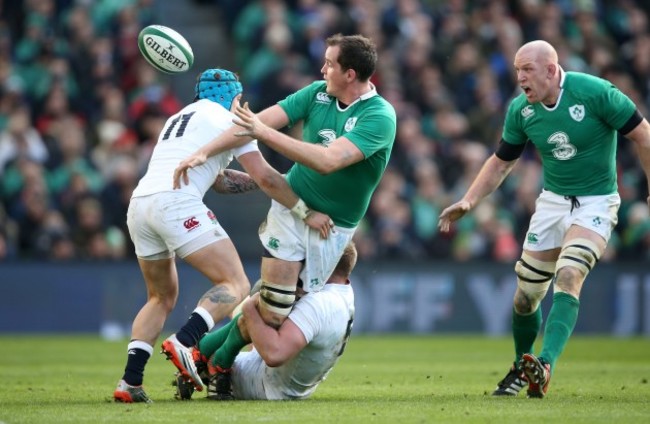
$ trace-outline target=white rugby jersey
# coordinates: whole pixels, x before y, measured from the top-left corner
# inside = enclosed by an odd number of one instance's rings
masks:
[[[146,172],[133,192],[132,197],[139,197],[161,192],[174,191],[187,193],[202,198],[214,182],[219,172],[227,167],[233,159],[251,151],[258,151],[257,141],[254,140],[241,147],[225,151],[221,153],[208,158],[205,164],[188,170],[189,184],[187,185],[181,180],[181,188],[173,191],[173,174],[175,169],[181,161],[234,125],[232,121],[236,116],[220,105],[207,99],[202,99],[188,105],[167,120],[155,147]]]
[[[351,285],[326,284],[320,292],[306,294],[298,301],[288,317],[299,327],[308,343],[295,357],[278,367],[264,366],[263,386],[268,399],[295,399],[306,398],[315,391],[319,383],[325,379],[343,352],[350,333],[354,316],[354,295]]]

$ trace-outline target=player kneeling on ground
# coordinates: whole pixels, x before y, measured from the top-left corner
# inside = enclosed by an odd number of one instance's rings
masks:
[[[207,398],[215,400],[278,400],[301,399],[309,397],[326,377],[343,353],[352,328],[354,313],[354,297],[349,277],[357,259],[357,250],[351,241],[345,249],[342,257],[322,290],[304,294],[295,305],[288,317],[278,329],[267,325],[258,312],[259,294],[255,294],[243,304],[242,312],[221,329],[205,335],[199,342],[199,349],[196,353],[197,369],[202,370],[208,389]],[[253,351],[239,353],[239,342],[235,352],[226,340],[233,327],[237,327],[243,338],[253,341]],[[193,392],[193,386],[178,377],[176,398],[189,399]]]

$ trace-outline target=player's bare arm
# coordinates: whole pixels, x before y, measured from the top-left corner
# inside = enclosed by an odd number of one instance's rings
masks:
[[[182,160],[174,171],[173,178],[173,188],[177,189],[181,187],[181,178],[185,185],[189,184],[188,170],[195,167],[203,165],[207,160],[210,157],[230,149],[241,146],[252,140],[250,137],[239,137],[234,135],[238,127],[233,126],[186,158]]]
[[[486,162],[481,169],[468,190],[461,200],[444,209],[440,215],[438,225],[439,229],[443,232],[448,232],[452,223],[460,219],[485,197],[492,193],[498,188],[517,162],[517,160],[509,161],[500,160],[496,155],[492,155]]]
[[[213,190],[222,194],[238,194],[260,189],[257,184],[247,173],[232,169],[226,169],[219,174],[215,180],[214,184],[212,186]]]
[[[246,323],[248,334],[258,352],[268,366],[273,367],[280,366],[290,359],[303,349],[308,344],[301,330],[289,319],[285,320],[281,327],[277,330],[264,322],[257,308],[259,293],[255,293],[243,306],[242,312]]]
[[[234,134],[242,129],[234,124],[233,126],[201,148],[180,162],[178,166],[174,171],[173,180],[173,188],[177,189],[181,187],[181,178],[184,184],[189,184],[188,169],[199,166],[205,163],[209,157],[213,156],[231,148],[242,146],[254,138],[251,137]],[[288,124],[288,118],[282,109],[278,106],[271,106],[258,114],[261,121],[272,128],[282,128]],[[234,99],[230,111],[234,112],[239,105],[240,96]]]
[[[648,183],[648,187],[650,187],[650,123],[644,118],[634,129],[627,134],[624,135],[634,142],[639,159],[639,161],[645,173]],[[647,198],[648,207],[650,208],[650,195]]]
[[[249,109],[248,102],[242,106],[237,106],[234,112],[238,118],[232,122],[244,129],[237,132],[237,136],[255,138],[286,157],[294,161],[302,164],[322,174],[328,174],[351,165],[364,159],[364,155],[358,147],[345,137],[340,137],[326,147],[321,145],[302,142],[270,127],[261,119]],[[277,104],[274,108],[281,109]]]
[[[293,191],[282,174],[279,173],[276,169],[269,165],[259,151],[254,151],[239,156],[237,160],[248,174],[268,196],[289,209],[300,218],[311,228],[319,232],[322,238],[327,238],[334,225],[333,222],[328,215],[316,211],[310,210],[298,196]]]

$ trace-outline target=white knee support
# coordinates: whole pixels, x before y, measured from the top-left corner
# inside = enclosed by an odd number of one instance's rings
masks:
[[[524,252],[515,266],[515,272],[518,277],[518,288],[525,294],[531,305],[531,311],[535,311],[547,292],[555,273],[555,262],[545,262],[536,259]]]
[[[562,248],[556,267],[556,271],[564,267],[568,266],[579,269],[585,277],[588,274],[598,261],[601,253],[599,247],[593,242],[587,239],[581,238],[572,240]]]
[[[295,290],[290,290],[287,286],[266,282],[262,282],[260,290],[260,302],[259,306],[274,314],[286,317],[288,316],[295,302]]]

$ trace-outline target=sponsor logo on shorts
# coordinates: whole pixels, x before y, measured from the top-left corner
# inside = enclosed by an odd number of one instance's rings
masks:
[[[200,226],[200,222],[195,218],[197,217],[192,217],[183,222],[183,226],[189,231],[190,231]]]
[[[210,210],[208,210],[207,215],[208,217],[214,225],[217,225],[217,219],[214,213]]]
[[[313,288],[318,286],[320,282],[321,281],[317,278],[310,279],[309,286],[312,290]]]
[[[280,240],[274,237],[269,237],[269,239],[267,243],[267,246],[269,249],[278,250],[280,246]]]
[[[602,220],[598,217],[594,217],[592,221],[592,225],[595,227],[599,227],[602,223]]]
[[[539,242],[538,237],[539,236],[535,233],[533,233],[529,232],[527,235],[527,242],[530,244],[536,244]]]

